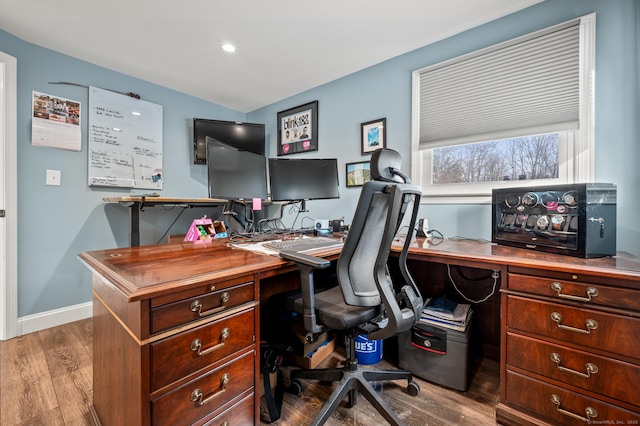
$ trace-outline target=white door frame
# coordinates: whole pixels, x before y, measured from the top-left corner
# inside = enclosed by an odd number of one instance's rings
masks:
[[[17,59],[0,51],[0,165],[3,169],[0,173],[0,210],[5,210],[5,217],[0,218],[0,340],[6,340],[16,336],[18,327],[17,292],[17,128]]]

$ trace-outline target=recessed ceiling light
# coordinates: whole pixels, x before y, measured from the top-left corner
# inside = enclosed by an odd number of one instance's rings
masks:
[[[229,43],[226,43],[221,46],[224,51],[232,53],[236,51],[236,50],[235,46]]]

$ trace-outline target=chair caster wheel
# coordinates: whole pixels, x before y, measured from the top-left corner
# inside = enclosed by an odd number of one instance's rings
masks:
[[[291,383],[287,390],[289,393],[297,396],[298,395],[302,392],[302,385],[300,381],[296,379],[294,379]]]
[[[414,397],[418,395],[420,391],[420,387],[419,387],[418,383],[411,381],[413,382],[409,382],[407,386],[407,391],[409,395],[414,396]]]

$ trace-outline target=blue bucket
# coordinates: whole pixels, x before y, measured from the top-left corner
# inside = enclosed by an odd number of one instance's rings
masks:
[[[369,340],[363,335],[357,335],[355,342],[355,352],[358,363],[364,365],[372,365],[381,361],[383,356],[383,340]]]

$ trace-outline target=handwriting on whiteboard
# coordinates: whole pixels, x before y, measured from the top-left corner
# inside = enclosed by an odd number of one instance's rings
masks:
[[[163,179],[162,168],[162,106],[158,105],[94,87],[90,87],[89,105],[89,185],[106,186],[118,186],[149,189],[162,189]]]

